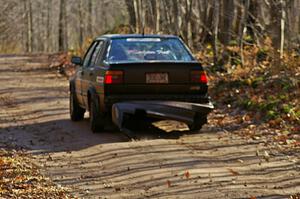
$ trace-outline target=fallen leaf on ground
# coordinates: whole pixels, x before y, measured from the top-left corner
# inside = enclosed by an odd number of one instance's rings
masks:
[[[232,170],[234,169],[228,168],[227,170],[234,175],[240,175],[239,172]]]
[[[170,187],[171,187],[171,181],[169,180],[167,180],[167,186]]]
[[[264,159],[268,162],[269,162],[270,156],[268,152],[266,151],[264,151]]]
[[[53,160],[51,156],[49,155],[47,159],[47,161],[52,161]]]
[[[184,174],[184,176],[188,179],[190,176],[189,170],[188,172],[187,170]]]

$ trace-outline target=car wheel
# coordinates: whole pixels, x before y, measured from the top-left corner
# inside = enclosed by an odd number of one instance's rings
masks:
[[[202,127],[203,125],[207,123],[207,116],[203,116],[200,114],[196,114],[194,118],[194,122],[192,124],[188,125],[190,130],[193,131],[199,131]]]
[[[72,121],[78,121],[83,120],[84,117],[85,109],[81,108],[78,103],[75,95],[72,91],[70,94],[69,110],[70,112],[70,117]]]
[[[91,97],[90,104],[90,109],[89,113],[90,117],[90,127],[93,133],[99,132],[103,130],[104,128],[105,118],[104,117],[100,112],[99,104],[98,103],[98,99],[97,101],[96,97]]]

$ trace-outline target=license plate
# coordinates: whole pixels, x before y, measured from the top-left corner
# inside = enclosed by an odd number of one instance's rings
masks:
[[[159,84],[167,84],[169,81],[168,77],[168,73],[147,73],[146,76],[146,83]]]

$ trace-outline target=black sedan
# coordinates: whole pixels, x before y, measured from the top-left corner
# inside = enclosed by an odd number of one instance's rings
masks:
[[[208,88],[207,83],[207,76],[200,63],[194,58],[189,50],[179,37],[168,35],[104,35],[94,40],[87,51],[83,59],[79,57],[73,57],[72,62],[78,66],[75,76],[70,81],[70,114],[73,121],[83,120],[85,111],[89,111],[91,128],[93,132],[101,131],[108,120],[112,118],[116,125],[122,128],[124,115],[128,115],[141,114],[146,116],[158,118],[179,120],[187,123],[191,130],[199,130],[207,121],[207,115],[213,107],[209,100],[207,92]]]

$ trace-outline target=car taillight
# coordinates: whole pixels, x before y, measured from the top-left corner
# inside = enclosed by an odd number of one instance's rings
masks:
[[[106,71],[105,78],[105,79],[104,83],[107,84],[119,84],[123,83],[123,71]]]
[[[191,82],[194,83],[202,83],[207,84],[208,82],[208,81],[205,71],[191,71]]]

